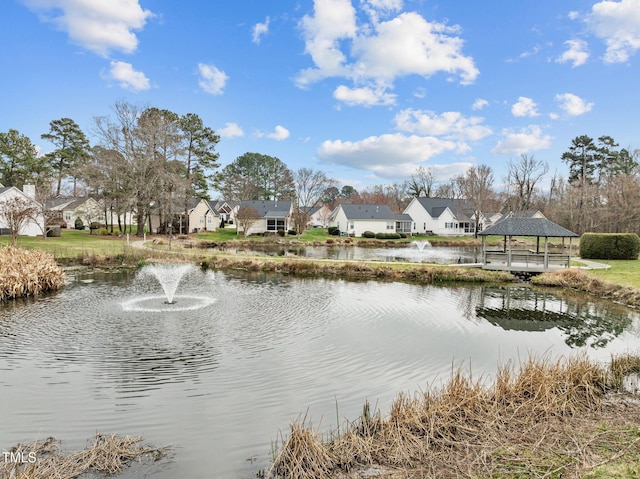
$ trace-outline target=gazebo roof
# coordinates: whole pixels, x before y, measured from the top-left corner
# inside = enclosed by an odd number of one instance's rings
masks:
[[[532,218],[510,217],[502,220],[490,227],[478,233],[478,235],[485,236],[493,235],[500,236],[524,236],[547,237],[578,237],[579,235],[561,226],[556,224],[545,218]]]

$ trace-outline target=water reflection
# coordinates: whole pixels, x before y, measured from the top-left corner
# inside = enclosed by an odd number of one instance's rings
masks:
[[[0,308],[0,408],[9,411],[0,425],[0,448],[52,434],[63,439],[68,449],[80,449],[96,431],[143,435],[149,443],[175,446],[176,456],[169,469],[152,472],[157,479],[216,477],[224,479],[247,477],[269,464],[272,442],[279,431],[286,431],[292,418],[306,414],[323,432],[336,426],[336,421],[358,418],[365,398],[386,411],[398,392],[415,392],[448,377],[452,367],[469,362],[477,373],[491,375],[500,363],[532,353],[565,355],[582,346],[591,357],[608,358],[611,353],[640,346],[639,320],[636,312],[582,295],[560,296],[557,291],[515,287],[462,286],[440,287],[391,282],[298,278],[265,273],[229,272],[206,276],[193,275],[175,291],[178,306],[193,297],[210,297],[216,301],[197,310],[128,311],[122,306],[132,299],[158,295],[157,281],[140,281],[126,273],[109,278],[98,275],[70,277],[67,287],[55,295],[7,304]],[[247,457],[257,457],[255,463],[247,463]]]
[[[564,333],[566,344],[573,348],[587,346],[594,348],[603,348],[631,325],[632,319],[628,309],[609,301],[596,301],[581,295],[574,295],[570,300],[548,290],[525,287],[482,287],[478,304],[475,309],[476,315],[506,330],[537,332],[557,328]]]

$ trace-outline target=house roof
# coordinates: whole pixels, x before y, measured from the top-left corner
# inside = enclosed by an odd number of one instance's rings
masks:
[[[58,197],[54,198],[47,198],[46,203],[47,208],[55,210],[75,209],[85,203],[89,198],[87,197]]]
[[[2,194],[6,191],[10,189],[12,187],[4,187],[0,185],[0,194]]]
[[[523,210],[521,211],[510,211],[502,215],[498,221],[501,221],[507,218],[536,218],[534,217],[544,218],[544,214],[539,210]]]
[[[249,207],[257,211],[261,218],[282,218],[289,215],[291,208],[291,201],[287,200],[277,200],[273,201],[269,200],[247,200],[240,202],[240,208]]]
[[[490,227],[478,233],[478,235],[485,236],[491,235],[506,236],[524,236],[547,237],[578,237],[579,235],[561,226],[556,224],[545,218],[533,218],[511,217],[502,220]]]
[[[416,199],[419,203],[429,214],[433,218],[437,218],[448,208],[460,219],[463,214],[467,217],[473,214],[473,207],[467,201],[460,199],[441,198],[421,197],[417,197]]]
[[[365,204],[340,204],[339,206],[343,211],[348,220],[386,220],[395,219],[395,215],[387,205]]]

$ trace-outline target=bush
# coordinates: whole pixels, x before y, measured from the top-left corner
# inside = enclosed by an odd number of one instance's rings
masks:
[[[277,233],[280,237],[284,237],[285,235],[285,230],[281,229],[279,229],[278,228]]]
[[[400,237],[400,238],[404,239],[407,238],[407,234],[403,232],[401,232],[399,233]]]
[[[601,233],[584,233],[580,240],[580,257],[587,259],[629,260],[637,260],[640,253],[640,237],[634,233],[613,233],[609,234]]]
[[[376,239],[399,239],[401,238],[400,234],[396,233],[376,233],[375,236]]]
[[[81,218],[76,218],[75,222],[75,226],[74,224],[76,230],[83,230],[84,228],[84,224]]]
[[[370,231],[366,231],[361,235],[365,238],[375,238],[376,236],[376,234],[374,232]]]
[[[104,227],[105,226],[98,222],[91,222],[89,227],[91,231],[92,230],[96,230]]]
[[[293,236],[297,235],[297,231],[291,229],[289,230],[288,230],[287,234],[291,236]]]
[[[329,235],[334,235],[335,233],[335,231],[339,231],[338,227],[334,226],[332,226],[328,227],[328,231],[327,229]]]
[[[334,228],[336,229],[331,232],[328,234],[335,236],[339,236],[340,234],[340,230],[338,228]]]

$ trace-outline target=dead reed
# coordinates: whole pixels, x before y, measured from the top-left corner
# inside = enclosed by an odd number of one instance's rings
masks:
[[[640,403],[636,400],[605,400],[614,396],[611,372],[582,357],[556,361],[531,358],[516,366],[512,362],[500,368],[491,385],[483,378],[475,380],[460,370],[454,371],[447,384],[412,396],[400,394],[392,404],[388,417],[383,419],[379,412],[363,414],[359,420],[345,425],[324,441],[302,424],[292,424],[290,437],[284,442],[267,476],[273,478],[361,478],[364,471],[376,471],[385,477],[424,478],[473,477],[583,477],[584,471],[594,471],[610,463],[628,461],[635,465],[640,458]],[[625,360],[632,370],[640,366],[640,357],[632,361]]]
[[[64,272],[56,263],[53,257],[47,253],[40,250],[28,250],[12,247],[0,248],[0,301],[27,296],[36,296],[44,292],[59,289],[64,285],[65,277]]]
[[[618,285],[601,280],[590,275],[583,270],[575,269],[565,269],[557,271],[542,274],[536,277],[532,278],[532,283],[545,286],[558,286],[586,292],[606,299],[610,299],[634,307],[640,307],[640,290],[626,286]]]
[[[134,461],[144,457],[154,461],[159,459],[165,455],[166,450],[142,445],[140,437],[105,435],[97,434],[91,445],[80,451],[67,454],[61,454],[59,442],[52,438],[24,445],[20,443],[10,451],[16,457],[33,458],[33,461],[14,462],[6,461],[0,463],[0,479],[71,479],[76,478],[88,472],[103,474],[114,474],[120,472]]]

